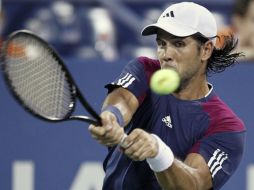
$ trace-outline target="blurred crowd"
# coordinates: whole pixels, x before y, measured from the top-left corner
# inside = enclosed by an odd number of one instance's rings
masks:
[[[57,0],[53,1],[35,1],[24,1],[24,2],[12,0],[12,1],[2,3],[1,7],[0,24],[0,32],[3,39],[13,31],[21,29],[28,29],[34,32],[51,44],[63,56],[72,56],[85,59],[95,59],[99,58],[108,61],[114,61],[120,58],[144,55],[152,57],[156,57],[154,40],[140,35],[140,31],[144,25],[155,21],[158,17],[162,9],[172,3],[171,1],[149,3],[139,2],[133,3],[133,6],[124,4],[119,1],[110,0],[106,1],[101,0],[84,2],[80,1],[77,2]],[[232,0],[232,4],[209,4],[209,9],[214,10],[214,14],[218,24],[219,31],[219,35],[222,36],[233,34],[239,39],[239,44],[236,51],[242,51],[245,55],[244,60],[254,60],[254,0]],[[217,44],[219,48],[223,43],[222,39]]]
[[[232,7],[232,10],[228,24],[220,28],[218,34],[222,37],[221,41],[219,41],[217,45],[219,46],[223,45],[223,36],[231,35],[235,35],[235,36],[238,40],[238,45],[236,50],[235,51],[239,52],[243,52],[244,56],[243,55],[242,59],[248,61],[253,61],[254,59],[254,0],[234,0],[234,3]]]

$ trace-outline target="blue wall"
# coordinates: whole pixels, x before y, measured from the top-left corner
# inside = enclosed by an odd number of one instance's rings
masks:
[[[89,135],[87,128],[88,124],[78,121],[73,121],[57,123],[50,123],[36,119],[21,108],[12,97],[6,87],[1,76],[0,79],[0,106],[1,104],[0,115],[0,190],[6,190],[13,189],[12,182],[14,181],[13,172],[13,164],[17,161],[29,161],[33,163],[34,167],[34,189],[39,190],[69,190],[75,179],[82,163],[97,161],[100,164],[104,157],[106,152],[104,148],[96,143]],[[244,159],[236,173],[222,190],[242,190],[246,189],[246,169],[248,165],[254,164],[254,158],[253,149],[254,141],[253,137],[254,131],[253,125],[254,121],[253,113],[254,101],[254,88],[252,84],[254,80],[254,64],[248,63],[243,63],[230,69],[224,73],[212,76],[209,80],[213,83],[217,92],[221,97],[244,121],[248,130],[247,143]],[[94,61],[86,62],[81,60],[69,59],[66,62],[77,83],[84,95],[96,110],[100,110],[100,106],[107,91],[103,87],[105,83],[110,82],[117,74],[126,62],[124,60],[114,63],[106,63],[99,61]],[[78,107],[79,114],[85,111]],[[89,190],[96,187],[92,187]]]

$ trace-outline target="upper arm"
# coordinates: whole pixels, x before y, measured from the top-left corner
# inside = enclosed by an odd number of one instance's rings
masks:
[[[184,162],[177,159],[176,160],[175,158],[173,163],[168,169],[161,172],[156,173],[156,177],[157,177],[159,183],[163,189],[190,189],[201,190],[207,190],[212,188],[212,178],[208,167],[205,160],[200,154],[194,153],[189,153],[184,161]]]
[[[151,76],[154,71],[159,69],[159,62],[151,59],[145,58],[140,57],[131,61],[127,64],[125,66],[120,74],[114,80],[114,81],[109,84],[105,86],[108,90],[110,92],[115,89],[121,87],[128,90],[130,92],[136,97],[140,105],[143,102],[146,97],[149,90],[150,90],[149,85]]]
[[[113,105],[117,107],[121,112],[124,117],[125,124],[128,124],[133,115],[136,111],[138,107],[144,100],[146,96],[149,89],[149,79],[152,72],[156,69],[158,69],[158,64],[152,60],[143,58],[139,58],[131,61],[125,66],[120,75],[116,77],[114,81],[109,84],[108,83],[105,87],[110,91],[105,101],[103,106],[109,105]]]
[[[190,153],[186,158],[184,162],[184,163],[192,168],[193,168],[194,172],[193,172],[199,187],[202,187],[199,189],[210,189],[212,186],[212,179],[210,171],[208,166],[204,158],[200,154],[194,153]]]
[[[208,168],[211,174],[213,187],[214,190],[220,189],[227,181],[233,174],[241,161],[244,149],[245,136],[245,132],[243,131],[241,132],[227,132],[210,135],[205,137],[201,139],[194,145],[192,151],[191,149],[192,154],[196,153],[202,156],[205,161]]]

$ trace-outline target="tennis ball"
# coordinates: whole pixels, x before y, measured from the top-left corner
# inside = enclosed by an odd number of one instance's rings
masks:
[[[179,75],[175,70],[171,69],[163,69],[156,71],[152,76],[150,82],[150,86],[153,92],[160,95],[165,95],[169,94],[173,92],[178,88],[180,83],[180,79]]]

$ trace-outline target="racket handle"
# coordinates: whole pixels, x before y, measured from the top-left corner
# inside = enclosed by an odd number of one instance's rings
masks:
[[[73,120],[77,120],[84,121],[88,123],[95,124],[93,125],[101,126],[102,124],[101,125],[101,120],[98,121],[87,116],[79,115],[75,115],[77,116],[71,116],[67,119]]]
[[[121,139],[119,144],[120,146],[121,147],[125,149],[129,147],[131,144],[132,143],[127,144],[126,145],[125,140],[127,136],[127,135],[125,132]]]

